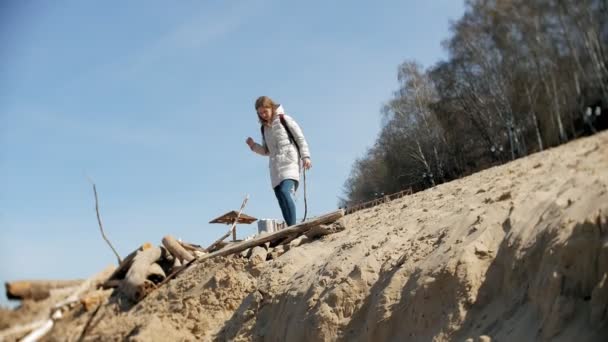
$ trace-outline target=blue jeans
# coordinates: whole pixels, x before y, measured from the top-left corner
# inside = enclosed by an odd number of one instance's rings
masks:
[[[295,225],[296,221],[296,208],[294,198],[295,194],[295,190],[297,186],[298,182],[291,179],[287,179],[282,181],[279,185],[274,188],[274,191],[278,201],[282,214],[287,226]]]

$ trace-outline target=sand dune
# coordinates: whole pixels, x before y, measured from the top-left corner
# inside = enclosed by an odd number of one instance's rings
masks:
[[[208,260],[195,266],[126,311],[116,301],[102,306],[90,322],[91,312],[76,310],[59,322],[46,340],[53,341],[77,340],[88,323],[85,340],[182,341],[216,340],[257,341],[540,341],[607,341],[608,334],[608,132],[546,151],[344,217],[339,222],[346,230],[291,248],[277,259],[254,265],[246,259],[233,257]]]

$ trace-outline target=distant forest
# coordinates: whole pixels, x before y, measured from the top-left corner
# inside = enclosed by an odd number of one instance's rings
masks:
[[[382,111],[381,130],[375,143],[363,156],[354,162],[349,178],[345,182],[339,206],[348,206],[409,188],[418,191],[554,146],[608,127],[608,0],[468,0],[464,16],[451,25],[451,37],[442,43],[450,57],[425,71],[416,61],[404,61],[398,69],[399,88],[386,103]]]

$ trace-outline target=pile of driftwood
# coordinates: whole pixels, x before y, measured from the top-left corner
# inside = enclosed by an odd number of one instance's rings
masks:
[[[250,259],[256,264],[268,260],[276,259],[291,247],[297,246],[305,239],[309,240],[341,230],[339,225],[327,225],[334,222],[344,215],[343,210],[339,210],[279,231],[264,234],[252,239],[243,241],[226,243],[217,241],[205,249],[198,245],[177,240],[171,236],[165,236],[162,240],[162,246],[155,246],[149,243],[145,243],[122,260],[119,265],[106,280],[99,284],[100,290],[117,289],[128,298],[134,301],[139,301],[159,286],[166,282],[195,262],[221,256],[233,255]],[[20,281],[5,283],[7,297],[12,299],[31,300],[39,300],[47,298],[53,293],[58,293],[63,291],[67,293],[85,282],[84,280],[67,280],[63,281]]]
[[[337,225],[331,226],[327,223],[333,223],[345,214],[341,209],[337,211],[285,229],[262,235],[252,239],[238,242],[224,243],[215,242],[206,248],[193,244],[179,241],[170,236],[165,236],[162,240],[162,246],[155,247],[147,244],[132,253],[124,259],[111,277],[104,284],[105,288],[115,287],[128,298],[134,301],[139,301],[157,288],[165,283],[190,266],[196,261],[200,261],[216,257],[233,255],[250,259],[255,264],[268,260],[277,258],[290,248],[299,245],[304,238],[310,240],[342,229]]]
[[[222,238],[206,248],[190,243],[179,241],[170,236],[163,237],[161,246],[155,246],[149,243],[144,244],[120,261],[118,267],[112,267],[86,280],[60,281],[24,281],[5,283],[8,298],[26,300],[40,300],[48,298],[63,298],[52,305],[49,317],[25,326],[15,327],[0,332],[0,339],[28,330],[32,336],[42,336],[51,329],[55,320],[60,319],[63,312],[74,308],[79,304],[87,311],[97,307],[107,300],[116,291],[124,298],[137,302],[178,275],[196,262],[218,257],[231,256],[250,259],[253,264],[259,264],[268,260],[276,259],[291,248],[298,246],[302,243],[344,229],[341,225],[335,222],[345,214],[342,209],[285,229],[261,235],[249,240],[225,243]],[[63,297],[53,296],[63,292]]]

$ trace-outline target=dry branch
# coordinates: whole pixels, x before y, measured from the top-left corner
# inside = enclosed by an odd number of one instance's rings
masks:
[[[93,188],[95,200],[95,206],[98,223],[103,239],[105,240],[117,258],[118,262],[118,265],[120,265],[122,261],[118,253],[109,240],[106,236],[103,227],[99,210],[98,196],[97,194],[96,187],[95,183],[91,181]]]

